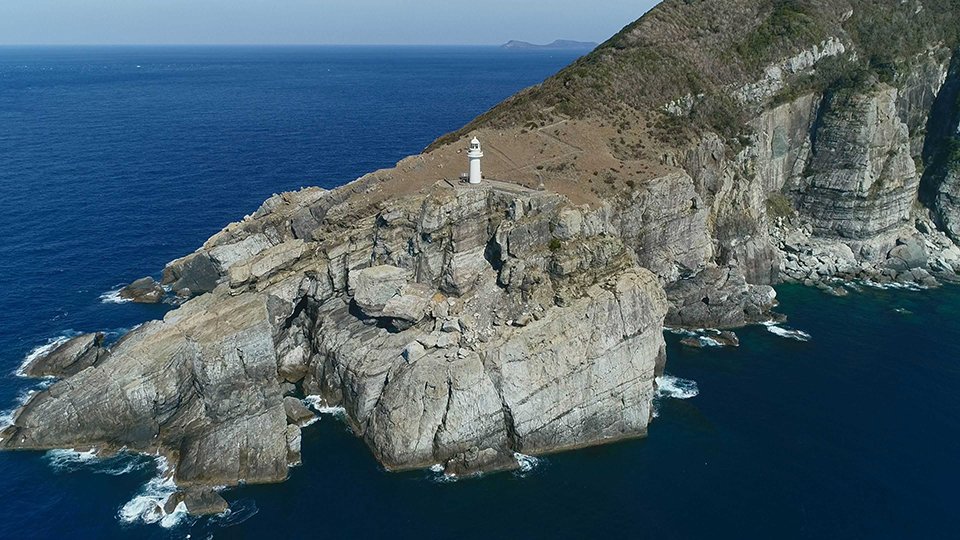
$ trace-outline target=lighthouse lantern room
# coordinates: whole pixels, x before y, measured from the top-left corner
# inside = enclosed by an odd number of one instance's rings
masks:
[[[482,151],[480,141],[475,137],[471,141],[468,153],[469,163],[469,184],[480,184],[482,179],[481,159],[484,155]]]

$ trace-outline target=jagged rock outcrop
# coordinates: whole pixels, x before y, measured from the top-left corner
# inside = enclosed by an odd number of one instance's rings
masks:
[[[199,283],[209,270],[194,260],[228,260],[223,254],[244,251],[246,259],[219,267],[215,290],[188,301],[159,321],[144,324],[114,346],[108,359],[59,382],[22,409],[0,443],[6,448],[46,448],[82,444],[108,451],[121,448],[166,454],[174,465],[174,480],[183,488],[280,481],[300,459],[299,426],[313,416],[283,390],[289,384],[345,409],[348,422],[389,469],[401,469],[444,463],[450,473],[463,474],[515,466],[514,452],[539,453],[645,435],[650,416],[655,377],[665,364],[662,323],[668,306],[657,278],[639,266],[601,214],[573,206],[555,194],[487,188],[437,188],[426,194],[384,203],[377,215],[354,220],[350,230],[308,244],[277,224],[294,222],[313,209],[298,204],[307,193],[276,196],[255,216],[231,228],[198,253],[171,265],[170,271],[185,283]],[[272,245],[250,242],[270,230],[285,232],[272,236]],[[183,495],[188,507],[206,499]]]
[[[300,459],[300,427],[311,420],[299,401],[309,396],[345,410],[344,419],[386,467],[393,470],[441,464],[450,475],[513,467],[515,453],[544,453],[646,434],[656,382],[666,363],[662,326],[731,328],[768,319],[777,299],[772,284],[793,280],[841,294],[831,280],[902,281],[924,286],[955,279],[960,268],[956,176],[957,82],[958,12],[954,0],[850,2],[846,0],[719,0],[708,2],[667,1],[559,75],[513,98],[419,154],[332,191],[312,188],[271,197],[261,208],[165,268],[161,284],[185,302],[163,319],[136,328],[105,353],[84,340],[39,361],[31,373],[65,378],[27,402],[0,436],[2,448],[36,449],[78,445],[163,453],[174,466],[174,479],[185,489],[174,502],[214,511],[223,507],[210,486],[280,481]],[[478,135],[489,150],[482,187],[458,185],[464,140]]]
[[[21,368],[21,374],[30,377],[66,377],[71,376],[87,368],[102,362],[108,357],[109,351],[103,346],[105,335],[101,333],[94,333],[77,336],[66,340],[55,347],[48,353],[38,356]]]

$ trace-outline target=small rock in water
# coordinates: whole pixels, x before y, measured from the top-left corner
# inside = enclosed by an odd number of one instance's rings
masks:
[[[161,302],[167,292],[151,277],[146,277],[137,280],[130,284],[120,290],[119,294],[121,298],[132,301],[136,303],[153,304]]]
[[[715,339],[725,346],[738,347],[740,346],[740,342],[738,336],[734,332],[730,331],[722,331]]]
[[[288,396],[283,399],[284,410],[289,422],[297,424],[303,424],[316,418],[315,414],[298,399],[294,397]]]
[[[719,347],[739,347],[740,343],[738,336],[733,331],[701,330],[697,335],[686,337],[680,341],[681,344],[692,348]]]
[[[217,493],[211,489],[207,488],[188,488],[182,491],[179,491],[170,496],[165,505],[164,510],[167,514],[173,514],[180,502],[183,502],[190,514],[196,516],[221,514],[230,508],[227,502]]]

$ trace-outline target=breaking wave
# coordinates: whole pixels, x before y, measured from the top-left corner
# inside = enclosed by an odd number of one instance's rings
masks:
[[[810,334],[800,330],[786,328],[779,326],[774,322],[767,322],[762,324],[766,327],[767,331],[781,337],[804,342],[810,341],[812,337]]]
[[[87,451],[79,451],[72,449],[57,449],[46,452],[45,457],[52,468],[58,471],[73,471],[95,462],[98,458],[95,449],[91,449]]]
[[[723,347],[724,345],[715,339],[710,337],[701,335],[696,337],[702,347]]]
[[[881,283],[869,280],[865,280],[860,282],[862,285],[870,288],[882,290],[896,290],[919,291],[927,289],[927,287],[914,283],[900,282]]]
[[[427,472],[428,474],[427,479],[434,483],[453,483],[459,481],[459,476],[451,474],[446,474],[444,465],[437,463],[428,468]]]
[[[321,396],[312,395],[302,399],[303,403],[321,415],[330,415],[336,417],[343,417],[346,413],[345,408],[341,406],[329,406]]]
[[[544,462],[543,458],[539,458],[532,456],[519,453],[514,453],[514,459],[517,461],[518,469],[515,474],[519,477],[523,478],[528,476],[541,467]]]
[[[690,330],[681,328],[677,328],[666,326],[664,326],[664,331],[668,332],[675,335],[679,335],[691,337],[694,337],[698,335],[697,332]]]
[[[212,522],[222,528],[230,527],[238,525],[246,521],[258,513],[259,509],[254,499],[243,499],[229,503],[230,507],[223,513],[216,516]]]
[[[116,455],[108,457],[102,457],[98,456],[95,449],[84,451],[79,451],[72,449],[49,450],[44,456],[52,468],[59,472],[71,472],[83,469],[96,473],[118,476],[141,470],[148,466],[153,461],[140,456],[122,452]]]
[[[171,513],[166,512],[165,507],[169,499],[177,491],[167,460],[162,457],[156,457],[156,463],[158,475],[143,486],[138,493],[119,510],[118,517],[122,522],[130,524],[140,523],[147,524],[159,524],[164,528],[173,528],[188,518],[186,506],[182,501],[178,504]]]
[[[663,327],[666,332],[686,338],[682,343],[690,339],[695,339],[699,347],[704,348],[720,348],[728,346],[738,346],[738,343],[723,342],[723,333],[721,330],[709,328],[691,329],[668,327]]]
[[[133,300],[122,298],[120,295],[120,288],[102,293],[99,297],[100,303],[111,304],[121,304],[130,302]]]
[[[694,381],[685,379],[665,374],[656,378],[657,390],[657,398],[688,399],[695,397],[699,394],[698,384]]]

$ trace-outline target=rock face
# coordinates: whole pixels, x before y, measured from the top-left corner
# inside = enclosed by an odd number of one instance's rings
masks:
[[[505,191],[491,187],[442,189],[384,204],[376,216],[352,221],[352,229],[309,243],[281,235],[254,254],[249,238],[264,238],[281,223],[306,222],[314,208],[297,204],[310,192],[278,196],[232,233],[169,268],[181,283],[201,284],[210,269],[194,261],[227,261],[225,254],[243,250],[248,258],[220,267],[215,289],[183,304],[160,321],[144,324],[120,341],[105,360],[71,375],[31,401],[1,435],[6,448],[47,448],[82,444],[104,449],[122,448],[163,453],[175,464],[174,480],[183,488],[280,481],[300,458],[300,425],[314,416],[283,390],[288,383],[345,409],[348,422],[388,469],[408,469],[441,463],[453,474],[515,467],[514,452],[539,453],[645,435],[650,418],[655,376],[665,363],[662,329],[667,300],[655,276],[640,266],[601,217],[549,193]],[[47,358],[48,365],[67,354],[66,344]],[[68,348],[82,352],[90,348],[89,339]],[[552,249],[556,242],[569,244],[569,249]]]
[[[829,96],[824,102],[812,136],[811,156],[798,187],[798,210],[818,235],[835,236],[847,239],[864,239],[905,226],[909,223],[919,184],[919,178],[911,152],[910,134],[907,125],[899,116],[897,108],[899,93],[896,88],[882,86],[865,94]]]
[[[64,377],[71,376],[106,359],[109,353],[103,346],[104,334],[98,333],[78,336],[65,341],[48,353],[36,358],[21,369],[22,373],[29,377]]]
[[[152,298],[167,288],[185,302],[179,308],[130,332],[107,353],[96,336],[79,337],[26,367],[29,374],[64,378],[30,400],[0,434],[2,448],[40,449],[84,445],[106,450],[124,448],[166,455],[183,492],[169,502],[202,513],[223,508],[211,486],[280,481],[301,458],[301,427],[313,418],[300,401],[309,395],[344,410],[345,421],[390,471],[441,464],[450,475],[513,468],[516,453],[540,454],[647,434],[656,382],[666,363],[663,326],[718,329],[691,333],[690,346],[740,343],[728,329],[769,319],[777,301],[772,284],[792,280],[841,294],[833,279],[910,283],[927,287],[956,278],[960,265],[956,141],[960,85],[956,63],[958,14],[943,1],[850,3],[844,0],[686,2],[668,0],[569,69],[487,113],[462,130],[440,139],[425,152],[332,191],[314,188],[273,196],[254,213],[210,238],[198,251],[167,264],[161,286],[146,280],[129,287],[130,297]],[[462,143],[477,134],[491,151],[483,164],[489,179],[480,186],[459,185],[450,179],[463,166]],[[878,50],[873,33],[897,42]],[[781,26],[784,20],[799,20],[803,31]]]
[[[935,102],[928,127],[929,135],[924,145],[923,158],[929,165],[923,179],[923,190],[921,194],[931,209],[934,218],[950,238],[955,242],[960,241],[960,59],[955,58],[946,81]]]

